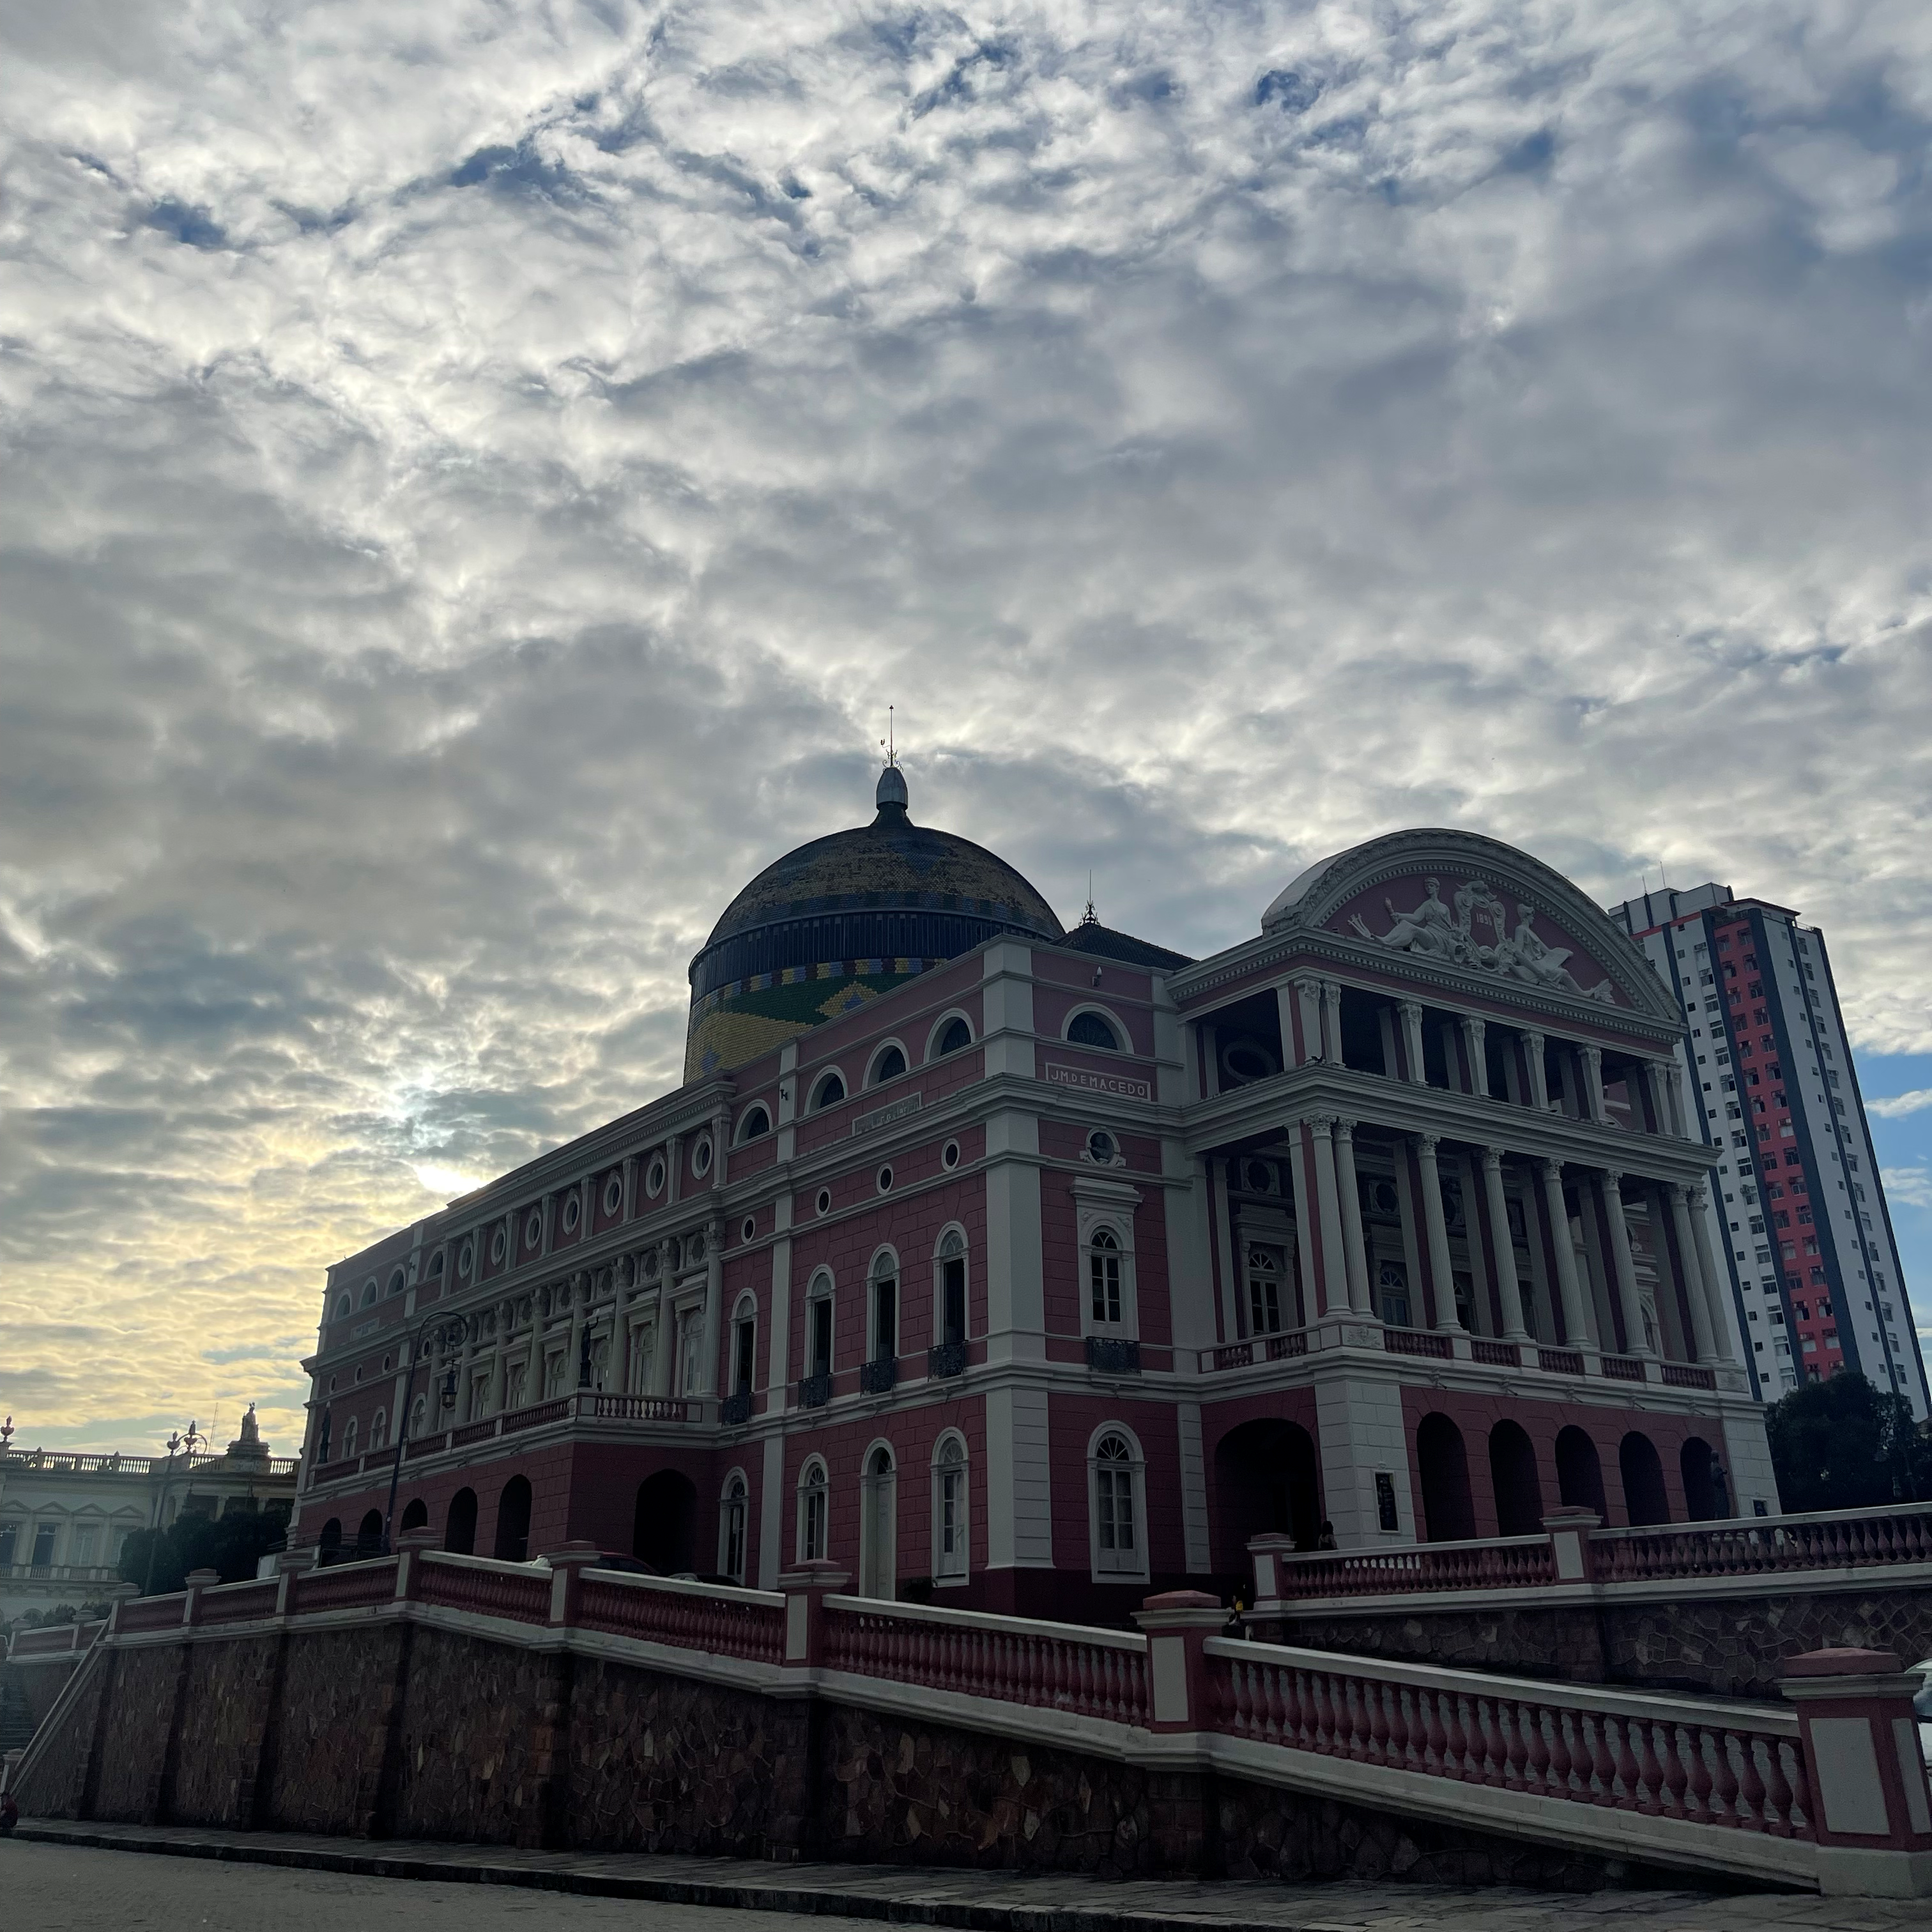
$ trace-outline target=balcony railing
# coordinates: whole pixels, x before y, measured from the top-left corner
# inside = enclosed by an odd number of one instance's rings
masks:
[[[1382,1330],[1384,1348],[1388,1353],[1441,1360],[1453,1359],[1454,1352],[1451,1338],[1448,1334],[1390,1326]]]
[[[743,1388],[721,1400],[719,1412],[721,1424],[728,1426],[740,1426],[749,1421],[752,1406],[752,1390]]]
[[[951,1378],[963,1375],[968,1365],[967,1346],[962,1340],[934,1344],[928,1351],[928,1376],[935,1378]]]
[[[797,1385],[797,1406],[802,1408],[812,1408],[824,1406],[830,1400],[832,1391],[833,1377],[830,1372],[802,1378]]]
[[[1096,1372],[1112,1374],[1139,1374],[1142,1370],[1141,1346],[1138,1340],[1090,1335],[1085,1338],[1085,1355],[1088,1368]]]
[[[862,1394],[879,1394],[887,1393],[894,1387],[898,1378],[898,1362],[896,1356],[882,1356],[862,1364],[860,1370],[860,1388]]]

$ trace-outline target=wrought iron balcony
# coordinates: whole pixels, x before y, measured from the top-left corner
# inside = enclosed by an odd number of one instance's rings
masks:
[[[824,1406],[831,1398],[833,1378],[829,1372],[823,1374],[808,1376],[801,1379],[797,1386],[797,1402],[800,1408],[810,1408]]]
[[[860,1372],[860,1389],[862,1394],[875,1394],[886,1393],[894,1387],[898,1378],[897,1358],[886,1355],[862,1365]]]
[[[727,1426],[742,1425],[748,1421],[751,1413],[752,1392],[746,1388],[724,1397],[721,1400],[719,1413],[721,1423]]]
[[[1085,1340],[1086,1359],[1090,1369],[1102,1372],[1118,1374],[1139,1374],[1142,1368],[1140,1343],[1136,1340],[1090,1335]]]
[[[963,1374],[967,1366],[967,1347],[963,1340],[934,1344],[928,1351],[928,1374],[934,1378],[951,1378]]]

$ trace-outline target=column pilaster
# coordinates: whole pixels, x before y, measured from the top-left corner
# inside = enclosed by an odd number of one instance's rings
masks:
[[[1486,1096],[1487,1094],[1486,1022],[1480,1016],[1464,1016],[1460,1022],[1468,1072],[1468,1090],[1473,1094]]]
[[[1546,1036],[1538,1030],[1524,1030],[1522,1039],[1531,1106],[1538,1112],[1547,1112],[1550,1107],[1545,1058]]]
[[[1524,1318],[1520,1288],[1508,1220],[1507,1198],[1502,1176],[1502,1150],[1491,1148],[1483,1150],[1482,1161],[1486,1202],[1491,1230],[1498,1290],[1504,1318],[1506,1338],[1516,1342],[1530,1340]]]
[[[1436,1304],[1436,1329],[1443,1332],[1461,1332],[1463,1327],[1456,1306],[1453,1270],[1441,1190],[1437,1151],[1440,1137],[1432,1134],[1417,1136],[1415,1143],[1420,1178],[1425,1233]]]
[[[1322,1274],[1324,1314],[1350,1306],[1333,1138],[1334,1122],[1333,1116],[1312,1116],[1307,1122],[1312,1137],[1318,1216],[1322,1246]]]
[[[1729,1271],[1720,1271],[1709,1242],[1708,1229],[1710,1202],[1707,1187],[1701,1182],[1691,1187],[1690,1202],[1694,1244],[1700,1270],[1702,1274],[1708,1310],[1715,1338],[1724,1338],[1719,1346],[1720,1354],[1727,1346],[1730,1329],[1724,1297]]]
[[[1610,1252],[1612,1270],[1624,1328],[1626,1352],[1636,1357],[1654,1358],[1658,1350],[1646,1334],[1641,1300],[1621,1194],[1622,1175],[1617,1170],[1604,1169],[1597,1174]]]
[[[1340,1118],[1335,1124],[1334,1147],[1349,1307],[1358,1314],[1373,1313],[1372,1293],[1367,1274],[1366,1245],[1361,1220],[1359,1184],[1354,1162],[1352,1120]]]
[[[1401,1025],[1405,1057],[1408,1064],[1408,1078],[1412,1084],[1426,1084],[1422,1021],[1423,1010],[1421,1002],[1403,999],[1396,1003]]]
[[[1546,1158],[1538,1163],[1554,1254],[1566,1344],[1574,1348],[1590,1346],[1564,1191],[1562,1162]]]
[[[1697,1360],[1711,1364],[1721,1358],[1712,1326],[1710,1308],[1691,1224],[1689,1190],[1679,1183],[1665,1189],[1680,1268],[1684,1300],[1689,1312]]]
[[[1583,1075],[1584,1099],[1587,1118],[1599,1125],[1607,1123],[1607,1108],[1603,1082],[1603,1058],[1600,1047],[1585,1042],[1579,1048]]]

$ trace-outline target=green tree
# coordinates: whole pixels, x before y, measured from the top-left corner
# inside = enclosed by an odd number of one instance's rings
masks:
[[[290,1504],[279,1502],[259,1510],[231,1510],[218,1520],[200,1515],[184,1515],[160,1534],[155,1550],[152,1593],[160,1594],[181,1590],[188,1572],[200,1568],[215,1568],[224,1582],[247,1580],[256,1576],[260,1556],[284,1548]],[[118,1567],[122,1578],[140,1588],[147,1586],[149,1548],[156,1544],[156,1532],[142,1530],[128,1536]]]
[[[1766,1409],[1767,1434],[1782,1506],[1789,1512],[1870,1508],[1932,1497],[1932,1448],[1918,1432],[1904,1396],[1879,1389],[1860,1373],[1847,1370],[1818,1382],[1805,1384]]]

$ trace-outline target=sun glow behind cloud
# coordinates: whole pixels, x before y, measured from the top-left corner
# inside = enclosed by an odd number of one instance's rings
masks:
[[[261,1396],[267,1432],[290,1448],[324,1263],[544,1146],[641,1102],[676,1076],[688,956],[743,878],[790,844],[863,816],[878,721],[895,701],[918,814],[994,845],[1073,913],[1090,869],[1108,920],[1192,950],[1230,942],[1308,860],[1400,824],[1461,823],[1527,845],[1610,899],[1658,868],[1778,898],[1826,925],[1854,1032],[1868,1048],[1927,1048],[1925,841],[1932,29],[1922,8],[1680,3],[1017,8],[298,4],[280,11],[0,7],[0,1397],[42,1438],[145,1446],[154,1427]]]

